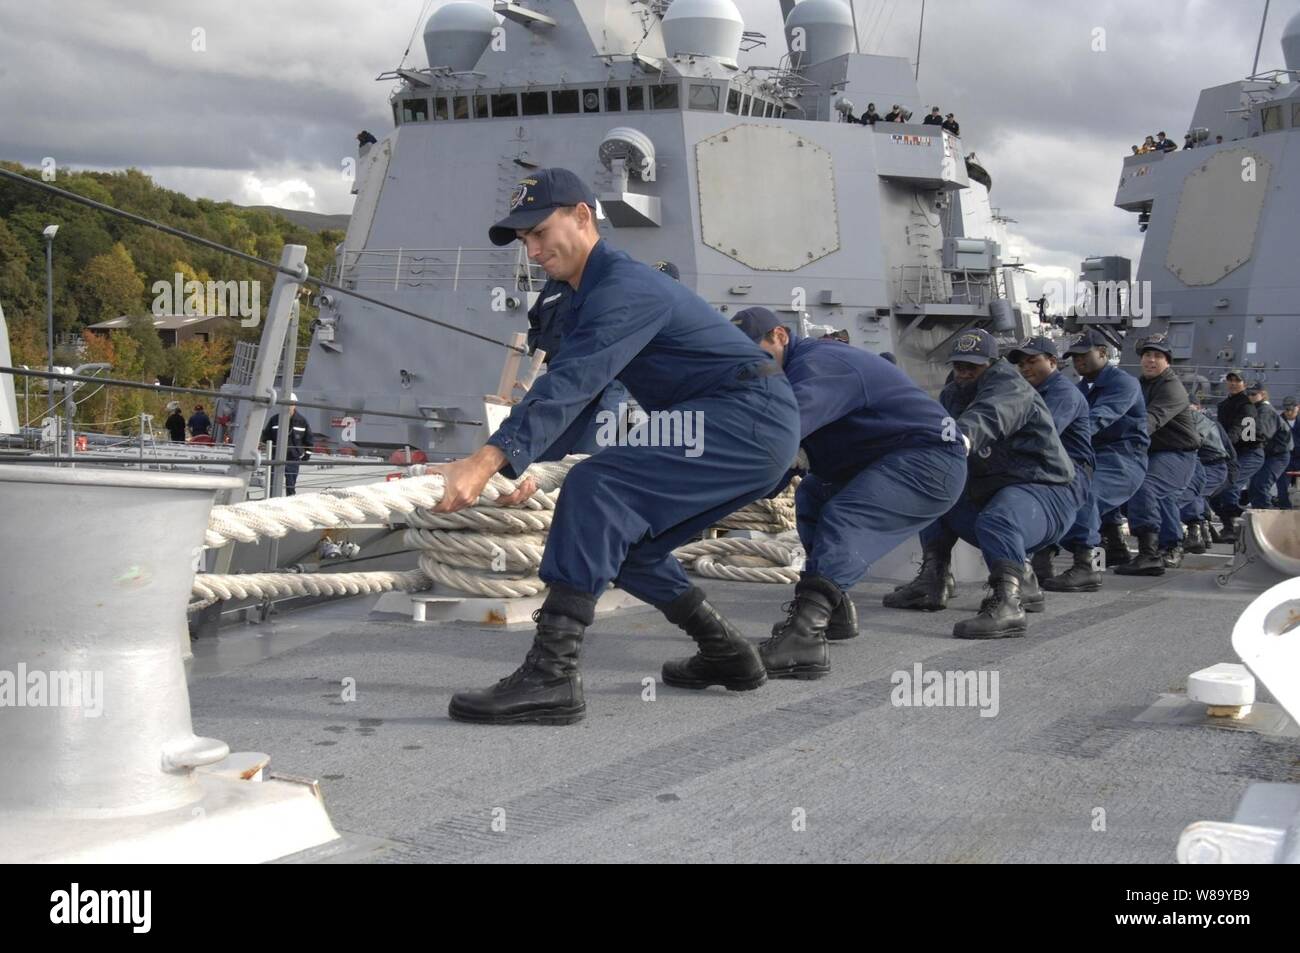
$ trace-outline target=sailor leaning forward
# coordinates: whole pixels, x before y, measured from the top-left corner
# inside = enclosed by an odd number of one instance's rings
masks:
[[[971,330],[957,336],[950,358],[954,377],[939,397],[970,447],[966,491],[954,507],[920,534],[924,561],[916,579],[883,598],[887,607],[931,610],[945,608],[951,591],[950,556],[959,537],[980,549],[987,564],[992,595],[985,599],[976,617],[956,623],[953,633],[956,638],[978,639],[1023,636],[1026,626],[1021,588],[1026,579],[1026,553],[1057,542],[1073,520],[1082,502],[1073,464],[1063,447],[1047,405],[1014,366],[998,357],[997,343],[987,331]]]
[[[959,497],[966,480],[965,445],[946,411],[889,360],[833,340],[815,340],[792,335],[769,309],[759,307],[742,310],[732,321],[783,367],[799,405],[801,442],[810,466],[796,493],[797,528],[808,557],[785,621],[778,623],[760,651],[770,677],[817,678],[830,672],[826,639],[846,639],[858,635],[856,610],[846,591],[864,577],[873,563],[949,510]]]
[[[608,246],[596,231],[594,194],[573,172],[550,168],[523,179],[512,198],[510,214],[489,231],[495,245],[523,240],[531,259],[574,288],[571,316],[560,353],[483,448],[467,458],[442,467],[447,487],[439,509],[450,512],[472,504],[495,471],[516,478],[547,449],[560,449],[583,432],[607,385],[619,378],[644,410],[699,414],[704,426],[703,447],[612,446],[573,467],[566,475],[538,574],[551,588],[538,614],[534,644],[519,670],[488,689],[454,695],[448,710],[454,719],[481,722],[574,722],[586,712],[578,659],[584,631],[593,622],[596,600],[611,582],[659,609],[700,644],[696,657],[664,666],[666,683],[694,689],[718,684],[737,691],[758,688],[767,678],[758,654],[687,579],[672,550],[736,509],[774,490],[798,452],[799,413],[788,381],[767,355],[686,286]],[[509,503],[525,499],[534,490],[526,479]]]

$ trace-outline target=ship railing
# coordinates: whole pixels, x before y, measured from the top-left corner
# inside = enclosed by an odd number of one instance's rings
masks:
[[[498,282],[520,288],[520,282],[544,282],[546,277],[540,266],[531,263],[519,252],[498,248],[480,248],[460,246],[449,248],[418,248],[368,249],[345,252],[340,275],[345,286],[368,290],[399,289],[406,287],[436,286],[457,289],[461,283]]]
[[[964,269],[946,270],[934,265],[905,265],[894,267],[896,295],[894,299],[917,307],[927,304],[967,304],[982,307],[1005,295],[996,272],[972,271]]]
[[[916,306],[927,304],[949,303],[952,293],[952,288],[947,277],[940,267],[932,265],[904,265],[894,267],[895,299]]]

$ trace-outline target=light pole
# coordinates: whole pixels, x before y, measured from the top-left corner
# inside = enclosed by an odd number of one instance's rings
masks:
[[[59,227],[58,225],[49,225],[42,231],[46,243],[47,275],[47,328],[48,364],[50,372],[54,373],[54,336],[52,244]],[[48,416],[53,419],[54,413],[53,379],[47,382],[48,404]]]

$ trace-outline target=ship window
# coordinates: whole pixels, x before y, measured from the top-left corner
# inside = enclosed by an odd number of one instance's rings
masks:
[[[606,103],[605,108],[607,112],[621,111],[621,104],[620,89],[616,87],[610,87],[606,89]]]
[[[710,84],[689,84],[689,98],[688,105],[690,110],[717,111],[719,107],[720,91],[718,86]]]
[[[1264,132],[1270,132],[1277,131],[1284,128],[1282,110],[1281,106],[1271,106],[1263,109],[1261,114],[1262,118],[1262,127]]]
[[[522,115],[527,116],[546,115],[549,111],[549,100],[548,93],[544,91],[534,91],[521,94],[522,104]]]
[[[600,106],[600,99],[599,90],[593,89],[586,89],[582,91],[582,98],[583,112],[599,112]]]
[[[579,98],[577,90],[557,90],[552,93],[553,112],[559,114],[577,113],[579,109]]]
[[[738,114],[740,110],[741,95],[738,89],[732,89],[728,91],[727,112],[733,114]]]
[[[502,117],[513,117],[519,115],[517,94],[511,93],[509,94],[495,94],[490,96],[492,114],[493,118]]]
[[[434,120],[447,120],[449,117],[449,101],[444,97],[437,97],[433,99],[434,107]]]
[[[677,84],[665,84],[650,87],[651,95],[651,108],[655,110],[666,110],[679,108],[679,88]]]
[[[644,88],[639,86],[632,86],[627,89],[627,110],[634,111],[644,110],[645,106],[644,99]]]
[[[765,118],[771,118],[775,116],[776,109],[774,104],[770,102],[766,104],[764,114]]]
[[[428,102],[424,99],[407,99],[402,101],[402,122],[415,122],[428,121]]]
[[[399,107],[399,103],[395,101],[392,104],[394,122],[395,126],[401,124],[401,115]]]
[[[1296,128],[1300,128],[1300,102],[1292,105],[1292,127]]]
[[[465,96],[457,96],[453,98],[453,119],[466,119],[470,118],[470,107],[469,98]]]
[[[476,95],[473,97],[474,111],[475,118],[489,118],[488,99],[487,95]]]
[[[742,96],[740,111],[740,115],[745,116],[749,115],[751,104],[751,95],[746,93]]]

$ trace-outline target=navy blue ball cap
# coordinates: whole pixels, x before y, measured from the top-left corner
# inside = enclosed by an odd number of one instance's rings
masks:
[[[653,267],[657,270],[666,274],[676,280],[680,280],[680,272],[677,266],[673,262],[665,260],[660,260],[655,262]]]
[[[1057,345],[1048,336],[1033,336],[1006,354],[1010,361],[1017,364],[1026,357],[1036,355],[1046,355],[1059,359]]]
[[[557,209],[585,204],[595,213],[596,200],[593,192],[574,172],[561,168],[539,170],[520,180],[510,198],[510,214],[489,229],[489,238],[495,246],[506,246],[517,239],[516,230],[534,228]]]
[[[1153,350],[1158,351],[1166,355],[1167,357],[1172,358],[1172,351],[1165,334],[1155,334],[1138,340],[1136,348],[1139,355],[1148,350]]]
[[[959,362],[977,364],[988,364],[998,358],[998,348],[996,340],[986,331],[979,329],[971,329],[960,333],[954,342],[948,359],[948,363]]]
[[[751,340],[758,342],[774,329],[783,326],[779,318],[770,310],[764,307],[758,306],[742,310],[732,317],[731,322],[743,331]]]
[[[1089,329],[1073,337],[1065,350],[1065,355],[1081,354],[1098,347],[1110,348],[1110,342],[1101,332],[1094,329]]]
[[[1288,410],[1295,407],[1300,406],[1300,400],[1295,396],[1288,396],[1284,398],[1283,405],[1284,410]]]

